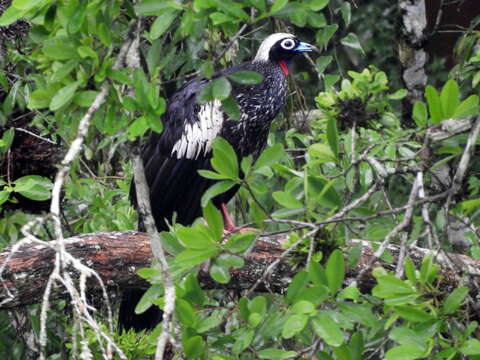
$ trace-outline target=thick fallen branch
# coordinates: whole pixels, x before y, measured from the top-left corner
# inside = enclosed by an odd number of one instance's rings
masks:
[[[139,268],[148,267],[152,258],[152,254],[148,236],[143,233],[128,231],[120,232],[87,234],[65,240],[66,251],[98,273],[109,290],[114,292],[127,287],[145,288],[149,285],[135,273]],[[25,245],[11,256],[8,249],[0,253],[0,266],[10,256],[4,271],[0,288],[0,309],[5,310],[41,302],[44,290],[53,267],[55,254],[53,241],[42,246],[37,244]],[[267,241],[259,240],[253,251],[249,254],[244,268],[232,270],[232,281],[226,285],[217,284],[206,274],[200,273],[200,282],[204,289],[222,288],[240,290],[248,289],[256,282],[268,265],[281,257],[284,250],[271,239]],[[480,276],[480,260],[474,260],[464,255],[436,253],[438,262],[442,267],[443,276],[440,286],[445,289],[451,289],[457,286],[458,275]],[[284,291],[295,272],[287,260],[276,267],[264,283],[255,291],[268,291],[279,292]],[[358,240],[351,243],[362,245],[362,255],[358,265],[349,271],[346,281],[351,283],[369,263],[375,254],[367,241]],[[430,250],[414,247],[410,247],[409,254],[417,264]],[[368,291],[374,284],[374,280],[368,272],[358,284],[362,290]],[[63,289],[53,289],[52,298],[59,298],[67,296]],[[389,244],[388,248],[396,259],[399,253],[399,246]],[[90,291],[98,290],[99,284],[94,278],[87,285]],[[386,264],[377,259],[374,266],[382,265],[394,270],[396,264]],[[456,269],[452,270],[448,264],[454,264]],[[71,275],[76,275],[73,269]]]

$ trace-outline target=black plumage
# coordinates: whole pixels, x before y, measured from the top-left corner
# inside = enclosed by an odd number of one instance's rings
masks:
[[[146,177],[150,190],[152,213],[159,231],[168,230],[167,223],[171,221],[175,212],[177,222],[184,225],[190,225],[201,213],[200,201],[203,194],[214,182],[199,175],[198,170],[210,168],[211,142],[218,136],[222,137],[230,143],[240,158],[250,155],[255,159],[265,147],[271,123],[285,105],[288,93],[288,84],[287,77],[293,57],[298,53],[315,50],[313,46],[299,41],[291,34],[277,33],[269,36],[262,42],[255,59],[219,72],[210,79],[196,78],[187,83],[168,100],[166,112],[163,117],[164,131],[159,134],[152,134],[142,153]],[[242,113],[239,121],[229,119],[222,109],[220,101],[216,100],[203,105],[198,104],[197,97],[202,89],[209,81],[239,71],[256,71],[264,77],[260,83],[252,85],[242,85],[231,81],[233,94]],[[123,327],[139,329],[153,327],[158,320],[158,315],[148,313],[140,317],[133,316],[134,303],[142,294],[133,290],[124,299],[120,312],[120,322]],[[238,188],[233,189],[213,199],[215,205],[221,209],[227,225],[229,220],[224,206],[234,195]],[[130,303],[130,311],[125,303]],[[133,190],[133,202],[135,198]]]

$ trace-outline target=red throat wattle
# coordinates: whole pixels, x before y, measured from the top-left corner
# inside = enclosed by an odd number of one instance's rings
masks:
[[[278,62],[279,66],[280,64],[281,69],[285,76],[288,76],[289,72],[289,70],[287,64],[286,65],[285,61],[281,60],[279,61]]]

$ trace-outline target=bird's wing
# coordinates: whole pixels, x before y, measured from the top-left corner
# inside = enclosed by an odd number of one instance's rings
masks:
[[[203,87],[207,84],[209,80],[203,79],[194,79],[177,92],[169,99],[167,111],[163,118],[164,124],[164,130],[157,140],[160,142],[160,151],[163,155],[177,158],[196,159],[207,154],[210,150],[212,141],[217,137],[222,128],[225,116],[220,103],[217,99],[202,105],[197,103],[197,96]]]

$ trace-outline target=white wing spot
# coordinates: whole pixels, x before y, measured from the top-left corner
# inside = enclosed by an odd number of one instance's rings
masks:
[[[172,156],[176,151],[176,157],[178,158],[197,159],[202,152],[202,149],[205,155],[211,148],[212,142],[219,133],[223,124],[223,115],[221,107],[221,103],[218,99],[201,106],[197,115],[198,117],[198,121],[192,124],[187,124],[185,127],[181,137],[174,145],[172,151]]]

